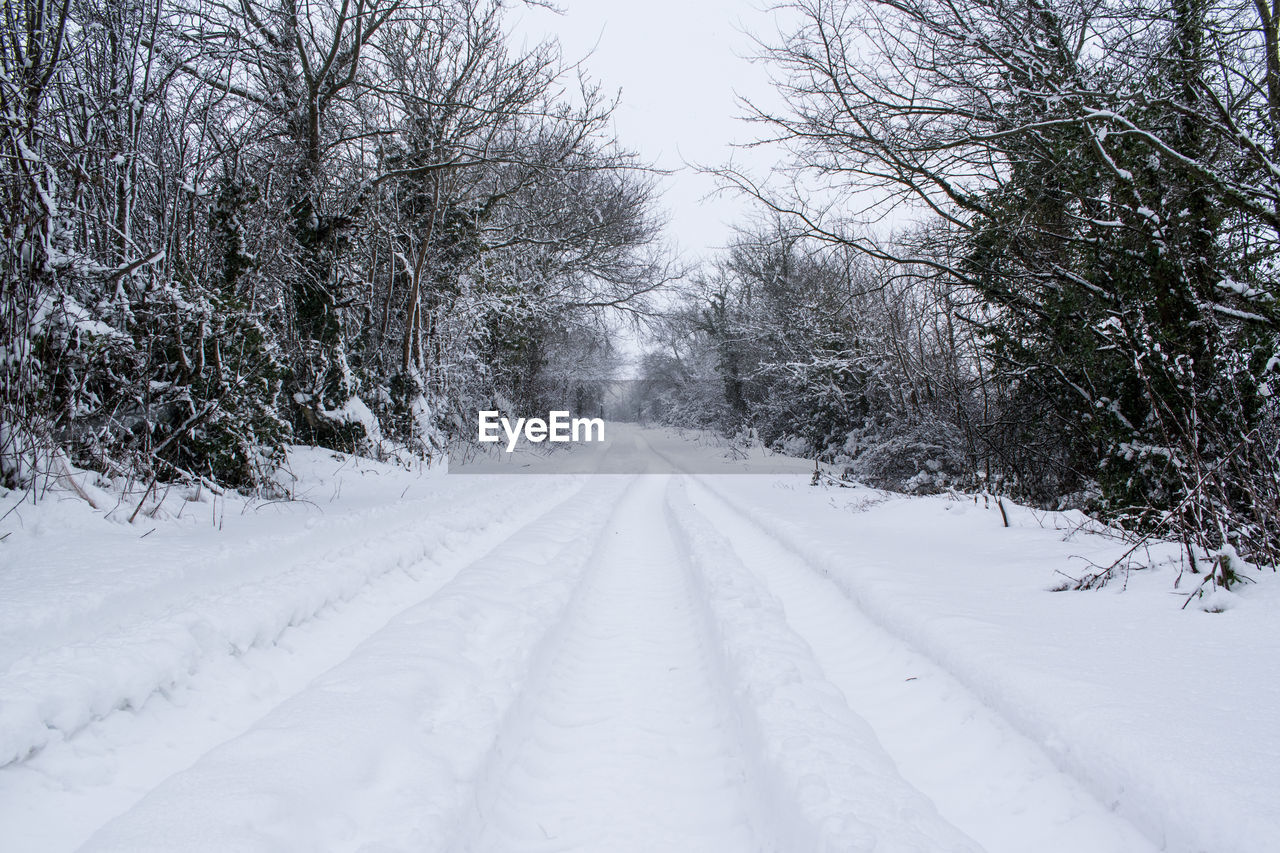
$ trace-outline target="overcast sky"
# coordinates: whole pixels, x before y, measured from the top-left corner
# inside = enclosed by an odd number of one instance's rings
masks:
[[[569,61],[586,57],[584,67],[609,92],[622,94],[615,121],[620,141],[660,168],[678,171],[663,179],[663,204],[669,217],[668,236],[690,263],[728,241],[732,222],[741,220],[748,205],[731,196],[706,199],[717,187],[713,179],[697,172],[687,164],[723,165],[730,157],[765,167],[771,154],[735,151],[732,143],[750,141],[756,129],[736,119],[742,111],[735,101],[735,92],[759,100],[772,94],[764,69],[746,60],[755,50],[750,32],[768,37],[777,31],[771,14],[763,10],[764,0],[557,0],[563,15],[540,10],[519,11],[513,18],[515,37],[536,41],[548,35],[558,38]]]

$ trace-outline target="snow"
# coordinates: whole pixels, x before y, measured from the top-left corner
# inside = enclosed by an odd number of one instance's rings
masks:
[[[609,510],[608,496],[619,484],[602,482],[576,496],[560,511],[576,520],[570,525],[538,520],[521,531],[524,535],[469,565],[427,601],[403,612],[352,652],[350,656],[258,721],[251,730],[211,751],[198,764],[167,779],[134,808],[99,832],[84,850],[226,850],[339,849],[382,844],[391,849],[435,849],[448,836],[467,790],[464,780],[475,772],[502,721],[502,712],[528,672],[528,659],[537,641],[564,608],[589,552],[577,547],[583,530]]]
[[[335,410],[321,410],[324,417],[337,423],[356,423],[364,427],[364,433],[368,440],[375,444],[381,440],[381,433],[376,416],[358,396],[351,396],[343,406]]]
[[[204,491],[199,502],[174,494],[165,505],[180,504],[183,515],[161,509],[158,522],[143,514],[136,525],[106,522],[80,502],[49,495],[39,506],[21,505],[6,520],[12,529],[0,565],[0,747],[0,824],[14,825],[48,775],[70,765],[74,774],[58,784],[77,790],[87,775],[167,775],[178,767],[134,768],[117,755],[81,766],[72,759],[84,738],[96,739],[120,717],[187,694],[239,688],[245,674],[227,666],[227,660],[247,661],[287,644],[300,626],[328,618],[378,587],[430,585],[431,579],[534,512],[535,482],[503,484],[501,489],[477,490],[433,472],[410,472],[323,451],[297,448],[290,459],[297,502],[227,502]],[[48,827],[32,826],[32,849],[54,849],[43,839]],[[552,499],[575,485],[569,478],[539,496]],[[205,678],[207,671],[233,680],[229,686]],[[74,834],[71,823],[58,833]]]
[[[1270,302],[1274,301],[1274,295],[1228,277],[1218,283],[1219,288],[1234,293],[1247,300]]]
[[[475,794],[451,846],[426,849],[501,851],[531,849],[538,838],[555,850],[651,851],[751,850],[761,813],[747,797],[745,763],[732,717],[734,710],[724,690],[698,597],[662,514],[665,477],[633,479],[611,509],[589,569],[561,619],[540,646],[526,689],[506,712],[504,725],[477,778]]]
[[[789,625],[782,607],[732,555],[732,544],[716,533],[682,493],[672,504],[672,514],[703,580],[701,591],[716,625],[725,666],[761,761],[769,765],[756,776],[777,781],[762,792],[761,814],[780,810],[779,820],[795,826],[774,829],[775,849],[812,850],[854,850],[871,848],[887,851],[974,851],[979,849],[938,816],[932,803],[901,778],[891,758],[884,751],[870,726],[850,710],[839,690],[829,683],[805,641]]]
[[[66,294],[56,295],[49,292],[43,292],[38,295],[30,326],[34,330],[43,330],[50,322],[55,321],[84,334],[126,341],[126,336],[105,323],[93,318],[90,311]]]
[[[1151,547],[1152,569],[1136,572],[1095,593],[1046,593],[1063,574],[1080,575],[1090,564],[1106,565],[1122,553],[1124,545],[1083,531],[1060,514],[1040,514],[1008,504],[1012,527],[1005,531],[994,507],[975,506],[970,498],[889,498],[867,507],[865,490],[829,493],[829,507],[795,494],[797,486],[753,489],[746,497],[736,479],[713,484],[713,491],[834,584],[865,616],[945,671],[1044,751],[1051,761],[1166,851],[1243,851],[1280,848],[1280,739],[1271,723],[1280,692],[1273,662],[1280,649],[1280,629],[1275,618],[1280,592],[1274,573],[1249,573],[1256,582],[1231,595],[1235,605],[1218,614],[1211,598],[1183,611],[1184,596],[1173,589],[1180,559],[1175,545]]]
[[[298,501],[250,499],[197,487],[123,499],[122,485],[76,475],[107,505],[97,512],[67,491],[3,497],[0,555],[0,819],[7,845],[24,850],[858,850],[1129,853],[1280,850],[1280,735],[1272,724],[1280,695],[1280,588],[1273,573],[1236,566],[1256,582],[1191,600],[1176,547],[1157,543],[1140,553],[1142,565],[1094,593],[1051,592],[1064,578],[1113,561],[1127,546],[1075,514],[1038,513],[1006,503],[1010,528],[993,506],[966,496],[909,498],[862,488],[811,486],[813,464],[688,434],[609,423],[606,442],[567,453],[484,457],[452,470],[413,470],[309,448],[293,448],[284,478]]]
[[[840,592],[831,579],[813,571],[806,562],[735,511],[708,489],[695,486],[689,490],[694,509],[729,540],[733,555],[757,577],[788,617],[788,623],[812,651],[813,658],[853,711],[873,729],[884,750],[892,756],[902,777],[930,798],[941,814],[992,853],[1034,850],[1043,853],[1136,853],[1154,848],[1127,823],[1101,807],[1079,783],[1059,771],[1040,747],[1025,737],[945,671],[875,623]],[[860,513],[885,502],[883,497],[868,496],[856,505]]]

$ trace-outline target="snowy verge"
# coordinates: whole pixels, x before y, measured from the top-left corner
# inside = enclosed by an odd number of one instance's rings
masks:
[[[316,515],[282,519],[276,524],[292,530],[286,534],[273,532],[274,547],[240,546],[235,532],[202,531],[204,542],[216,544],[221,559],[205,565],[206,575],[172,574],[168,567],[149,567],[146,546],[134,537],[117,559],[134,558],[135,565],[122,564],[115,570],[164,579],[125,600],[109,586],[112,575],[103,574],[95,600],[105,603],[138,602],[92,630],[81,628],[72,642],[20,649],[16,636],[6,651],[17,651],[0,671],[0,766],[17,762],[53,742],[69,738],[89,724],[115,712],[138,707],[185,685],[211,658],[244,654],[247,650],[275,645],[287,631],[346,601],[394,571],[420,577],[426,560],[441,560],[451,550],[490,531],[530,517],[538,504],[510,500],[510,494],[492,490],[462,500],[409,502],[393,511],[354,510],[319,527]],[[92,538],[80,543],[80,563],[93,564]],[[174,539],[185,546],[163,554],[172,558],[192,549],[179,528]],[[80,529],[103,537],[91,526],[120,527],[96,518]],[[561,481],[546,499],[564,494],[574,481]],[[387,500],[385,480],[374,488],[382,502]],[[48,502],[52,513],[66,512],[57,502]],[[39,601],[38,589],[28,590],[28,601]],[[53,611],[57,596],[50,592],[48,610]],[[161,604],[151,603],[147,594],[154,593]],[[92,622],[93,611],[86,611],[86,622]],[[347,503],[359,506],[354,494]]]
[[[978,851],[978,846],[938,815],[931,802],[903,780],[869,726],[849,709],[839,691],[827,681],[806,643],[790,628],[778,602],[732,556],[731,546],[694,507],[681,484],[669,494],[669,517],[692,564],[716,634],[728,676],[736,692],[746,732],[753,736],[764,766],[758,775],[765,788],[760,793],[780,824],[775,830],[782,849],[816,851],[870,850],[921,853],[928,851]]]

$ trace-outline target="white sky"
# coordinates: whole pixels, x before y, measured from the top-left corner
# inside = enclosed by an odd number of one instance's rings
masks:
[[[763,172],[773,160],[774,154],[735,150],[732,143],[750,141],[757,129],[736,118],[743,112],[735,100],[735,92],[757,101],[773,99],[765,70],[746,59],[757,50],[749,34],[759,34],[770,42],[777,29],[771,14],[762,8],[765,0],[557,0],[563,15],[536,9],[518,11],[512,18],[514,36],[533,42],[550,35],[559,39],[568,62],[584,58],[585,70],[610,94],[620,92],[621,101],[614,117],[619,141],[661,169],[676,170],[662,180],[662,203],[668,215],[668,238],[688,262],[695,262],[729,241],[733,222],[741,222],[750,207],[743,199],[725,194],[708,198],[717,189],[715,180],[694,170],[695,165],[721,166],[731,158]]]

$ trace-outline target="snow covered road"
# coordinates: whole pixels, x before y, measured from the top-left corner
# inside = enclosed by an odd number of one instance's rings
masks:
[[[608,474],[435,477],[417,502],[396,499],[403,484],[392,476],[310,539],[290,539],[288,523],[243,529],[223,574],[208,568],[197,583],[166,575],[137,593],[131,610],[117,598],[85,596],[83,626],[32,618],[30,638],[7,635],[0,678],[0,731],[14,756],[0,775],[0,848],[27,851],[726,851],[941,851],[1139,853],[1197,848],[1174,838],[1157,845],[1094,793],[1096,778],[1063,772],[1062,761],[951,672],[870,618],[818,564],[753,518],[751,509],[807,481],[803,475]],[[723,455],[656,432],[622,428],[591,466],[598,470],[695,470],[680,454]],[[266,529],[286,545],[249,573],[249,554],[262,555]],[[156,565],[192,541],[187,530],[158,545]],[[1264,815],[1255,839],[1271,831]]]
[[[572,604],[545,644],[527,688],[507,714],[507,723],[489,754],[458,850],[494,851],[540,849],[634,851],[756,850],[744,786],[746,771],[729,702],[712,655],[708,627],[661,511],[667,476],[638,478],[617,502]]]

